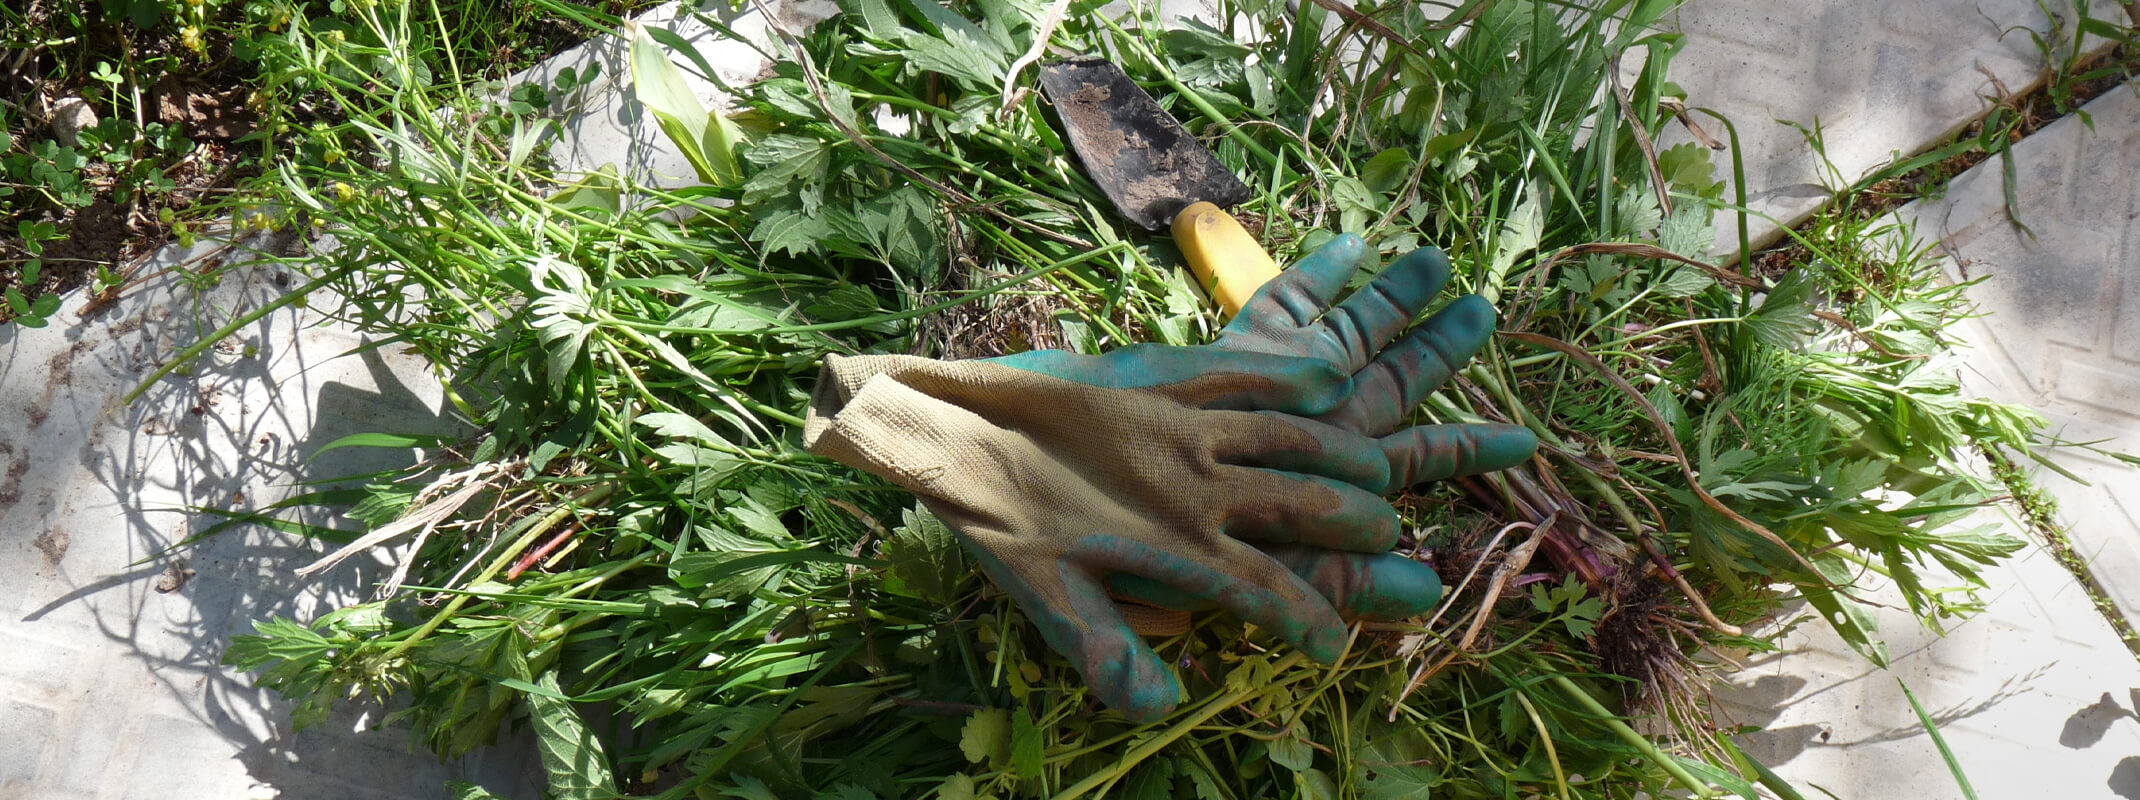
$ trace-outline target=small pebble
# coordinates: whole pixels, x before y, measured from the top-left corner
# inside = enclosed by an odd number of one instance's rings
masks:
[[[79,131],[94,127],[100,122],[95,112],[83,98],[71,96],[58,101],[54,106],[51,127],[55,139],[63,146],[72,147],[79,144]]]

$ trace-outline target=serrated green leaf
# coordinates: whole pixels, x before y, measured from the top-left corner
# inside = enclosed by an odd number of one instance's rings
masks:
[[[1820,329],[1816,318],[1811,315],[1814,284],[1813,270],[1801,268],[1786,275],[1769,291],[1759,307],[1741,323],[1756,339],[1764,344],[1781,349],[1796,349],[1805,337]]]
[[[531,725],[536,734],[538,752],[548,774],[550,795],[567,800],[610,800],[618,795],[607,758],[600,742],[577,713],[571,702],[550,696],[561,693],[555,671],[546,671],[537,678],[536,684],[551,694],[529,693],[523,695],[528,705]]]
[[[750,234],[751,239],[759,243],[766,256],[781,251],[791,256],[803,256],[822,251],[821,240],[837,235],[837,231],[821,216],[806,215],[797,210],[779,210],[762,217]]]
[[[1529,596],[1534,609],[1540,613],[1550,613],[1554,607],[1554,601],[1543,584],[1533,584],[1530,588]]]
[[[1706,207],[1693,203],[1684,203],[1675,208],[1672,214],[1664,219],[1659,229],[1659,245],[1665,249],[1690,258],[1700,258],[1715,242],[1715,229],[1711,220],[1712,212]]]
[[[703,481],[717,481],[742,469],[749,464],[731,452],[719,450],[693,443],[678,442],[655,447],[652,452],[658,457],[676,466],[693,468],[701,471],[699,479]]]
[[[853,14],[863,22],[863,29],[869,37],[882,42],[895,42],[906,29],[901,23],[897,15],[884,0],[845,0],[841,3],[842,9]]]
[[[1659,228],[1664,218],[1656,194],[1636,186],[1629,186],[1622,189],[1614,208],[1616,219],[1615,231],[1626,235],[1645,236],[1650,232]]]
[[[969,89],[982,90],[1000,87],[1007,63],[1000,50],[980,41],[967,31],[978,31],[967,22],[964,29],[947,29],[942,38],[910,31],[904,38],[909,48],[900,53],[914,69],[937,72],[963,84]],[[935,6],[933,0],[919,0],[917,6]]]
[[[746,155],[747,160],[758,166],[744,186],[744,203],[754,204],[789,195],[797,197],[804,215],[815,215],[822,205],[827,175],[833,162],[835,145],[814,137],[780,133],[764,137],[755,142]]]
[[[1300,728],[1296,726],[1283,735],[1268,743],[1268,750],[1271,761],[1296,772],[1308,769],[1313,761],[1314,750],[1308,742]]]
[[[1195,800],[1227,800],[1229,796],[1220,786],[1217,780],[1199,764],[1192,760],[1182,760],[1180,764],[1181,774],[1188,778]]]
[[[726,532],[720,528],[708,525],[696,528],[697,538],[704,551],[681,554],[670,559],[669,568],[672,579],[680,586],[691,589],[704,589],[706,593],[716,597],[737,598],[750,595],[778,575],[787,564],[806,559],[797,557],[775,545]]]
[[[463,781],[447,781],[446,788],[452,800],[506,800],[501,797],[474,783]]]
[[[1012,715],[1012,730],[1010,746],[1010,772],[1021,780],[1033,780],[1040,777],[1043,763],[1043,731],[1032,722],[1028,711],[1020,710]]]
[[[737,800],[783,800],[771,790],[764,781],[750,775],[738,774],[732,777],[733,785],[717,789],[722,797]]]
[[[777,511],[767,507],[757,498],[746,495],[739,500],[728,504],[723,510],[726,516],[740,525],[742,529],[756,535],[764,540],[778,542],[792,539],[792,533],[780,519]]]
[[[1686,142],[1658,152],[1659,169],[1668,184],[1675,190],[1714,199],[1722,195],[1723,185],[1715,176],[1715,167],[1710,161],[1711,151],[1693,142]]]
[[[975,800],[977,789],[976,785],[972,778],[964,774],[953,774],[937,787],[935,796],[936,800]]]
[[[1499,732],[1503,739],[1519,739],[1530,726],[1527,714],[1519,701],[1512,694],[1503,698],[1498,707],[1497,722]]]
[[[1011,747],[1011,723],[1008,709],[990,708],[974,712],[961,729],[960,749],[970,763],[980,764],[998,770],[1009,760]]]
[[[889,262],[907,274],[932,282],[941,265],[943,251],[937,209],[927,193],[908,183],[860,204],[854,213],[867,238],[882,259]]]
[[[1166,800],[1171,797],[1177,770],[1174,758],[1152,758],[1137,766],[1123,782],[1118,795],[1126,800]]]
[[[1699,294],[1715,284],[1715,279],[1704,270],[1685,264],[1667,262],[1660,265],[1663,274],[1651,283],[1652,293],[1662,298],[1685,298]]]
[[[1503,222],[1494,243],[1494,255],[1491,262],[1487,285],[1497,288],[1517,259],[1539,246],[1544,225],[1543,210],[1536,195],[1532,194],[1516,207]]]
[[[904,512],[905,524],[894,530],[880,550],[891,565],[885,588],[891,592],[939,603],[952,601],[957,586],[967,574],[962,550],[950,528],[925,508],[917,506]]]

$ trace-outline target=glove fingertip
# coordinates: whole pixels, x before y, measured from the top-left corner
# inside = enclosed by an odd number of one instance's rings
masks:
[[[1443,585],[1438,574],[1428,565],[1404,557],[1392,555],[1371,560],[1367,565],[1367,574],[1357,594],[1350,598],[1349,611],[1358,618],[1383,621],[1404,619],[1421,615],[1433,609],[1442,599]]]
[[[1318,249],[1314,255],[1319,257],[1338,258],[1349,264],[1355,263],[1365,253],[1365,240],[1357,234],[1348,232],[1337,235]]]
[[[1457,298],[1441,313],[1449,315],[1459,328],[1474,328],[1490,335],[1498,321],[1498,313],[1491,301],[1478,294],[1466,294]]]
[[[1480,434],[1476,437],[1478,466],[1485,471],[1497,470],[1518,465],[1530,459],[1535,453],[1539,444],[1536,434],[1525,426],[1502,424],[1480,424]]]
[[[1349,626],[1331,610],[1328,622],[1311,625],[1297,641],[1297,646],[1310,658],[1319,663],[1334,663],[1344,652],[1349,639]]]
[[[1330,301],[1343,284],[1356,270],[1367,249],[1364,240],[1356,234],[1344,233],[1334,238],[1300,261],[1295,268],[1309,274],[1314,293],[1325,302]]]
[[[1116,709],[1133,721],[1141,723],[1152,722],[1164,717],[1177,706],[1182,692],[1179,681],[1155,653],[1146,648],[1123,648],[1116,651],[1112,660],[1097,666],[1088,677],[1088,682],[1107,706]]]
[[[1415,284],[1428,296],[1439,291],[1449,278],[1451,270],[1450,263],[1445,253],[1437,247],[1427,245],[1411,251],[1397,258],[1383,273],[1383,277],[1395,280],[1401,279]]]

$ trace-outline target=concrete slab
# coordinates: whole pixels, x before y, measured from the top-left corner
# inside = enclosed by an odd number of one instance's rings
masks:
[[[1803,624],[1782,641],[1785,652],[1761,658],[1717,689],[1723,721],[1762,725],[1766,730],[1739,739],[1749,756],[1763,761],[1812,797],[1817,787],[1841,798],[1963,798],[1963,794],[1899,687],[1905,682],[1937,724],[1979,797],[2140,798],[2140,663],[2135,662],[2083,592],[2052,556],[2033,546],[1985,575],[1992,587],[1984,613],[1952,627],[1942,639],[1898,608],[1875,611],[1895,659],[1891,670],[1875,669],[1818,620]],[[1901,596],[1885,590],[1872,595],[1901,606]]]
[[[2035,0],[1984,0],[1868,3],[1851,0],[1813,0],[1784,4],[1754,0],[1703,0],[1687,3],[1671,21],[1687,38],[1686,50],[1675,59],[1672,78],[1688,92],[1688,106],[1711,108],[1732,118],[1738,129],[1751,209],[1764,216],[1750,220],[1749,237],[1758,249],[1826,203],[1836,183],[1853,181],[1899,156],[1915,153],[1944,139],[1987,112],[1998,96],[1997,84],[2017,94],[2039,83],[2045,72],[2045,58],[2025,31],[2073,31],[2073,13],[2068,2],[2039,3]],[[1720,225],[1715,253],[1735,255],[1739,246],[1735,225]],[[2122,8],[2113,2],[2095,2],[2089,16],[2129,25]],[[1789,122],[1823,130],[1827,164]],[[1676,125],[1659,142],[1661,147],[1694,140]],[[1719,139],[1725,135],[1711,120],[1697,114],[1695,120]],[[1728,162],[1719,160],[1718,176],[1730,184]],[[2092,37],[2083,47],[2098,51],[2106,43]],[[2061,16],[2055,24],[2045,7]]]
[[[1906,680],[1935,718],[1980,796],[2140,797],[2140,667],[2076,581],[2050,556],[2033,546],[2018,559],[1986,574],[1995,588],[1986,611],[1938,639],[1896,609],[1877,613],[1896,658],[1892,671],[1875,670],[1817,621],[1800,627],[1782,642],[1786,650],[1732,677],[1717,697],[1729,714],[1768,729],[1742,739],[1749,752],[1803,788],[1818,787],[1840,797],[1962,797],[1895,681]],[[1674,72],[1693,105],[1718,108],[1738,123],[1753,209],[1789,225],[1824,204],[1835,184],[1936,143],[1984,112],[1999,90],[2024,91],[2043,73],[2043,57],[2017,25],[2047,31],[2050,21],[2033,0],[1867,4],[1821,0],[1785,8],[1736,0],[1712,0],[1686,5],[1676,23],[1690,38]],[[2140,148],[2129,90],[2089,107],[2103,136],[2090,136],[2076,118],[2058,122],[2020,145],[2023,215],[2041,238],[2018,236],[2005,221],[1995,161],[1953,182],[1942,199],[1914,204],[1902,217],[1918,221],[1919,237],[1944,239],[1956,277],[1992,276],[1971,295],[1995,314],[1962,334],[1977,349],[1967,381],[1987,395],[2044,408],[2070,438],[2140,446],[2140,350],[2118,324],[2140,324],[2140,279],[2119,277],[2140,253],[2124,245],[2140,205],[2130,185]],[[2130,488],[2140,476],[2112,459],[2065,449],[2053,458],[2095,483],[2087,487],[2047,475],[2077,538],[2108,574],[2140,575],[2140,541]],[[1823,129],[1827,163],[1782,119]],[[1759,221],[1750,233],[1757,246],[1781,236],[1777,222]],[[1723,225],[1717,252],[1736,251],[1736,232]],[[2123,9],[2105,2],[2095,15],[2124,22]],[[2115,592],[2140,601],[2140,591],[2124,580]],[[2006,531],[2028,539],[2025,528],[2007,519]],[[1692,139],[1676,130],[1662,144]]]
[[[2140,193],[2132,179],[2140,173],[2140,86],[2115,88],[2085,107],[2095,127],[2075,116],[2056,121],[2014,147],[2017,207],[2007,209],[1998,162],[1987,162],[1954,179],[1945,197],[1911,204],[1899,214],[1945,251],[1951,280],[1978,280],[1968,291],[1990,316],[1967,323],[1961,334],[1979,348],[1966,380],[1982,395],[2043,409],[2060,439],[2129,454],[2140,453],[2140,271]],[[2083,484],[2041,469],[2035,479],[2057,499],[2058,519],[2127,619],[2140,622],[2140,551],[2140,472],[2105,453],[2081,447],[2059,447],[2042,454],[2058,466],[2088,481]]]
[[[209,351],[193,369],[157,383],[133,405],[120,399],[166,360],[228,320],[285,293],[293,276],[283,267],[249,261],[253,249],[287,244],[258,238],[228,251],[171,248],[147,264],[142,274],[231,263],[213,287],[191,285],[177,270],[130,291],[111,308],[82,315],[77,297],[44,330],[0,325],[0,406],[18,411],[0,430],[0,611],[0,798],[247,797],[412,798],[437,796],[447,778],[474,780],[529,797],[543,775],[525,742],[501,752],[445,764],[395,731],[374,731],[382,709],[352,706],[319,730],[293,731],[286,701],[219,665],[228,640],[268,614],[308,618],[324,605],[353,602],[385,573],[378,561],[302,582],[289,571],[320,554],[316,543],[251,527],[231,530],[169,557],[157,553],[222,519],[193,509],[258,509],[299,490],[296,484],[409,463],[414,453],[350,450],[322,465],[306,461],[321,445],[352,432],[386,430],[441,434],[457,429],[423,363],[388,348],[340,358],[366,341],[305,308],[287,307]]]

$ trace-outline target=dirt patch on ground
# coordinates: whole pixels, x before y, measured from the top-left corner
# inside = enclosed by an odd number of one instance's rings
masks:
[[[0,515],[13,508],[21,499],[21,483],[29,468],[29,459],[17,453],[12,445],[0,441],[0,460],[11,461],[4,474],[0,474]]]
[[[42,553],[47,566],[57,566],[64,560],[71,543],[71,536],[64,528],[54,528],[41,534],[33,540],[33,546]]]

